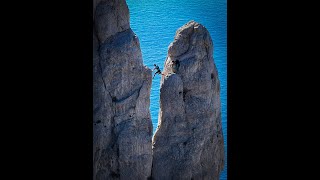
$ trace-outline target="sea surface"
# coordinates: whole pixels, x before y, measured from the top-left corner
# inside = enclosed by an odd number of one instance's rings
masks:
[[[165,61],[169,44],[173,41],[176,30],[190,20],[194,20],[207,28],[212,38],[214,46],[213,51],[214,61],[217,66],[221,87],[222,122],[226,159],[227,157],[227,74],[227,0],[126,0],[130,11],[130,21],[132,30],[136,33],[140,41],[140,43],[144,64],[153,70],[153,64],[159,65],[160,69],[163,70],[164,62]],[[150,108],[153,125],[153,133],[156,130],[158,121],[160,86],[160,76],[156,76],[152,83]],[[220,180],[227,180],[227,158],[226,161]]]

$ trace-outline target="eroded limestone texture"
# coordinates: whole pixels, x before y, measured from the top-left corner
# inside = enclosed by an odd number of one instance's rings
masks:
[[[224,163],[224,151],[221,121],[220,90],[220,84],[217,69],[214,63],[212,51],[213,47],[212,40],[209,33],[205,27],[193,21],[192,20],[177,30],[174,40],[169,46],[167,58],[165,62],[164,75],[161,80],[160,97],[160,107],[158,127],[153,140],[153,160],[152,177],[156,180],[179,179],[193,179],[218,180]]]
[[[130,28],[129,21],[129,12],[125,0],[94,0],[93,53],[93,160],[93,179],[98,180],[121,179],[146,179],[151,176],[152,158],[152,146],[151,142],[152,134],[152,126],[149,109],[150,101],[151,75],[151,70],[143,65],[139,41],[137,37]]]

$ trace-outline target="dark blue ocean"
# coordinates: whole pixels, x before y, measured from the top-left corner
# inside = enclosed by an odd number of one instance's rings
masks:
[[[158,64],[161,69],[163,69],[164,63],[166,57],[169,44],[173,41],[174,36],[177,29],[189,21],[194,20],[200,23],[206,27],[210,33],[214,45],[213,52],[214,60],[218,69],[219,77],[221,82],[222,124],[224,136],[225,152],[227,152],[227,0],[127,0],[130,12],[130,19],[131,27],[139,38],[141,47],[143,60],[145,65],[152,69],[154,64]],[[154,133],[158,122],[159,100],[160,76],[156,76],[152,83],[150,109]],[[227,180],[227,164],[225,164],[225,168],[221,175],[221,180]]]

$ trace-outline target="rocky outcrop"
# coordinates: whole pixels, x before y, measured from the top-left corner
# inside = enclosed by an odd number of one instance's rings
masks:
[[[120,32],[130,29],[129,14],[129,10],[125,0],[94,0],[94,5],[97,5],[94,9],[95,32],[100,42],[102,43],[111,36],[112,36]]]
[[[212,51],[213,47],[212,40],[209,33],[205,27],[193,21],[192,20],[177,30],[173,43],[170,44],[164,70],[165,76],[161,79],[160,98],[160,109],[157,129],[153,139],[153,159],[152,178],[156,180],[177,179],[208,179],[219,180],[219,174],[223,168],[224,160],[224,152],[221,122],[220,89],[220,84],[217,69],[214,63]]]
[[[151,82],[151,70],[143,65],[140,47],[138,38],[130,28],[129,21],[129,12],[125,0],[93,0],[94,19],[93,36],[93,142],[93,180],[121,179],[146,179],[151,176],[152,156],[152,146],[151,142],[152,134],[152,124],[149,111]]]

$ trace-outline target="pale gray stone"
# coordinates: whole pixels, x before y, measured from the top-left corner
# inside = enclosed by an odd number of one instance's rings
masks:
[[[169,45],[168,54],[163,72],[165,75],[161,80],[160,95],[160,109],[157,129],[153,139],[153,156],[152,179],[157,180],[180,179],[193,180],[199,179],[206,180],[218,180],[224,163],[224,151],[221,121],[220,86],[217,69],[214,63],[212,51],[213,47],[212,40],[209,33],[205,27],[198,23],[191,21],[178,29],[173,42]]]
[[[98,180],[121,179],[119,180],[134,179],[145,180],[151,176],[152,158],[152,124],[149,111],[150,101],[151,77],[151,70],[143,65],[142,57],[138,38],[130,28],[129,23],[129,13],[125,0],[94,0],[94,6],[95,14],[93,32],[93,135],[93,179]]]
[[[217,70],[213,61],[212,52],[213,47],[211,38],[205,27],[192,21],[177,30],[174,41],[170,44],[164,70],[165,77],[161,79],[160,100],[159,125],[153,140],[153,157],[151,146],[152,125],[149,113],[151,81],[151,70],[143,65],[142,57],[138,38],[130,28],[128,7],[125,0],[93,0],[94,24],[93,33],[93,180],[120,179],[151,179],[151,167],[153,179],[219,179],[219,175],[223,167],[224,156],[221,120],[220,91],[220,84]]]
[[[116,34],[117,33],[122,32],[130,28],[129,15],[129,10],[125,0],[94,0],[94,5],[96,5],[94,8],[94,23],[97,36],[100,42],[103,43],[107,38]]]

